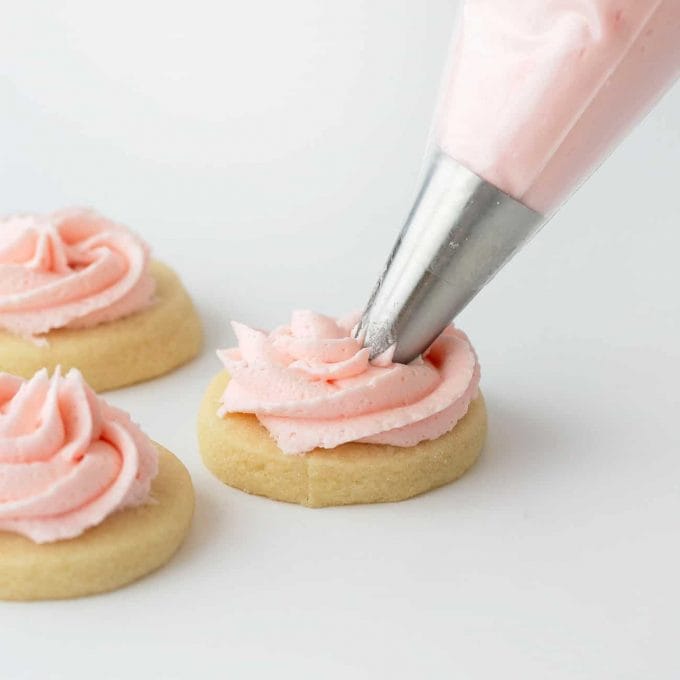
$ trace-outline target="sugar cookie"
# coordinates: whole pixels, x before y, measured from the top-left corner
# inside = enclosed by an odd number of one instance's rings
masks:
[[[315,507],[402,500],[455,480],[473,464],[482,449],[486,432],[486,411],[482,397],[478,394],[479,366],[474,351],[464,333],[450,327],[420,359],[408,365],[394,364],[389,354],[370,361],[368,351],[350,334],[356,318],[339,321],[304,311],[294,313],[291,323],[268,334],[234,323],[239,347],[218,352],[228,371],[218,375],[209,386],[200,410],[198,429],[201,452],[206,466],[223,482],[254,494]]]
[[[194,494],[190,476],[178,459],[162,447],[151,442],[123,412],[107,404],[88,387],[75,369],[62,377],[58,371],[50,379],[44,369],[29,381],[0,373],[0,599],[21,600],[72,598],[116,589],[162,566],[178,549],[188,530],[193,512]]]
[[[482,395],[472,401],[466,415],[448,432],[433,440],[424,441],[411,447],[402,447],[354,442],[343,444],[334,449],[317,449],[304,454],[286,455],[278,447],[267,431],[252,414],[230,414],[223,417],[217,416],[221,396],[228,382],[228,374],[220,373],[210,384],[201,407],[198,426],[201,454],[206,467],[224,483],[249,493],[311,507],[395,501],[403,500],[451,482],[461,476],[476,460],[483,446],[486,433],[486,412]]]
[[[197,355],[202,343],[201,325],[191,300],[175,273],[166,265],[148,259],[148,247],[128,230],[90,211],[70,210],[42,217],[31,215],[8,218],[0,226],[0,369],[29,378],[42,366],[53,370],[58,364],[65,368],[78,367],[94,390],[103,391],[150,379],[170,371]]]

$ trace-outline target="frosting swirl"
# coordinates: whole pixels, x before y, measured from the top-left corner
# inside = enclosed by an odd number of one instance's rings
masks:
[[[316,448],[333,448],[343,443],[357,441],[408,447],[448,432],[467,411],[470,401],[477,395],[480,373],[476,355],[466,336],[450,326],[432,345],[423,356],[407,365],[393,363],[389,352],[371,361],[368,349],[350,335],[358,317],[337,320],[308,311],[294,311],[290,323],[267,333],[236,323],[232,323],[239,347],[218,351],[219,356],[231,377],[221,400],[220,416],[233,412],[253,413],[273,437],[281,450],[289,454],[303,453]]]
[[[0,220],[0,327],[20,336],[32,338],[56,328],[92,326],[128,315],[151,304],[155,286],[154,281],[148,270],[149,253],[146,244],[127,229],[90,210],[71,209],[44,215],[17,215]]]
[[[100,523],[113,512],[148,501],[151,482],[157,473],[158,452],[151,442],[124,412],[109,405],[94,393],[75,368],[63,377],[58,369],[50,379],[44,368],[29,381],[0,372],[0,529],[20,533],[38,543],[71,538]]]

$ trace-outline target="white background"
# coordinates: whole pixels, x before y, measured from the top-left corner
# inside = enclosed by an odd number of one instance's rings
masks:
[[[401,504],[313,511],[252,497],[220,485],[200,464],[194,433],[195,415],[204,386],[219,366],[212,350],[231,342],[230,317],[265,328],[284,321],[293,306],[338,314],[362,307],[413,197],[456,6],[455,0],[286,0],[169,3],[3,0],[0,27],[0,213],[89,204],[140,232],[183,277],[206,321],[206,351],[200,359],[164,379],[111,394],[109,400],[130,410],[148,433],[181,456],[193,474],[198,497],[194,526],[187,543],[167,568],[124,590],[84,600],[41,604],[0,604],[0,676],[4,679],[177,678],[655,678],[680,678],[678,643],[680,548],[680,318],[678,254],[680,247],[680,90],[676,88],[539,236],[458,319],[478,347],[490,416],[490,440],[478,465],[457,484]]]

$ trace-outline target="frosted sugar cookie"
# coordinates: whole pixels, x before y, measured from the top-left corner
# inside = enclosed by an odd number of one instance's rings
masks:
[[[71,209],[43,216],[21,215],[0,220],[0,369],[29,378],[42,366],[53,370],[58,365],[79,368],[90,385],[99,392],[146,380],[166,373],[194,357],[200,350],[202,339],[201,325],[191,300],[178,278],[168,266],[149,260],[149,247],[129,230],[89,210]]]
[[[466,336],[458,329],[448,328],[421,358],[408,365],[395,364],[387,354],[370,362],[369,351],[350,335],[356,319],[336,320],[306,311],[294,312],[290,324],[267,333],[233,323],[239,346],[218,352],[227,370],[213,378],[200,409],[198,430],[201,453],[206,466],[225,483],[248,492],[313,507],[402,500],[458,479],[474,462],[482,449],[486,432],[486,410],[479,391],[479,362]]]
[[[189,528],[194,506],[194,490],[187,470],[170,452],[150,441],[125,413],[107,404],[91,390],[75,368],[63,377],[58,370],[50,379],[45,368],[28,381],[5,373],[0,374],[0,599],[19,600],[70,598],[112,590],[139,578],[165,564],[181,544]]]

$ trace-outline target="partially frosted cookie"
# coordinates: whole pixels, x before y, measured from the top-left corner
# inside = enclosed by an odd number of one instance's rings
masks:
[[[21,600],[70,598],[112,590],[138,579],[167,562],[181,544],[189,528],[194,506],[194,493],[189,474],[179,460],[162,447],[151,442],[124,412],[110,406],[92,391],[75,368],[64,377],[58,371],[50,378],[44,368],[29,381],[4,373],[0,375],[0,599]]]
[[[206,466],[223,482],[248,492],[313,507],[402,500],[458,479],[474,462],[482,449],[486,433],[486,410],[478,388],[480,371],[475,353],[464,333],[449,327],[422,357],[408,365],[394,364],[388,354],[369,361],[369,351],[350,335],[356,319],[337,320],[307,311],[294,312],[290,324],[267,333],[233,323],[239,346],[218,353],[226,369],[211,382],[200,409],[198,430],[201,453]]]
[[[42,216],[20,215],[0,221],[0,369],[29,378],[40,368],[78,367],[94,390],[102,391],[150,379],[170,371],[197,355],[202,343],[201,325],[191,300],[178,278],[169,267],[149,259],[149,247],[129,230],[89,210],[73,209]]]

